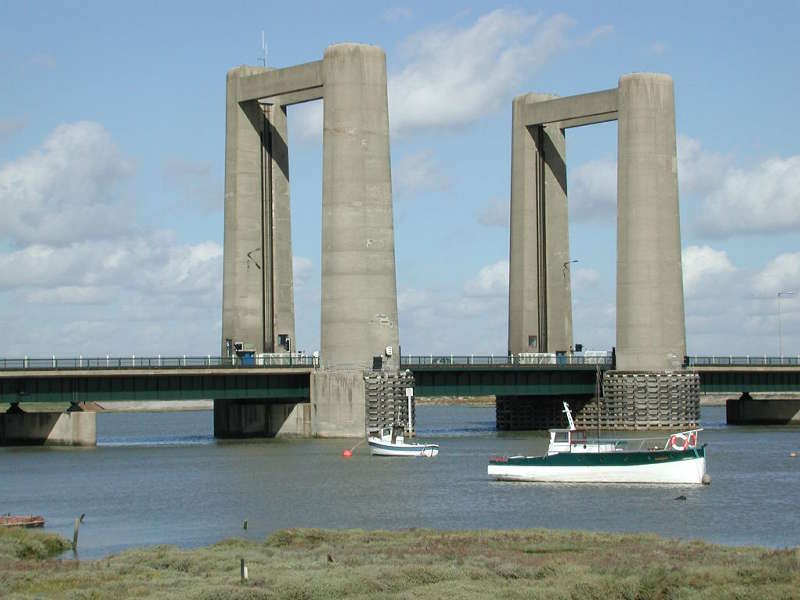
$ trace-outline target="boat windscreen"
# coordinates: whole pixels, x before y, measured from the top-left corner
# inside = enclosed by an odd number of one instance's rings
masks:
[[[576,430],[571,432],[571,444],[585,444],[587,439],[586,432],[583,430]]]

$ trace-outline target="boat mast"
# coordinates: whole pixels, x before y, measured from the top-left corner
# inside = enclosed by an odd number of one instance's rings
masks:
[[[564,413],[566,414],[569,426],[570,431],[574,431],[576,428],[567,402],[562,401],[564,408]]]

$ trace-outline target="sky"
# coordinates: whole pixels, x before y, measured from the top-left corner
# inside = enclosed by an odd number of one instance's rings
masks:
[[[541,2],[498,4],[490,2],[55,2],[0,0],[0,357],[214,355],[220,348],[222,279],[225,75],[234,66],[262,64],[261,31],[267,40],[267,65],[278,68],[321,59],[326,46],[342,41],[380,45],[387,57],[400,337],[403,354],[505,354],[507,346],[511,102],[519,93],[546,92],[563,96],[615,88],[621,75],[639,71],[668,73],[674,79],[687,343],[689,355],[800,355],[800,121],[797,117],[800,4],[793,2]],[[593,350],[615,345],[616,214],[616,122],[567,130],[567,155],[575,342]],[[312,352],[320,347],[321,102],[289,107],[290,165],[297,348]]]

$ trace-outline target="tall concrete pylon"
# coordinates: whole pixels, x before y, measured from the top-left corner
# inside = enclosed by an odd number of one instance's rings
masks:
[[[280,343],[288,338],[288,345],[294,350],[294,315],[289,183],[288,136],[285,106],[260,103],[258,99],[239,100],[239,88],[242,78],[256,76],[269,70],[253,67],[237,67],[228,72],[226,106],[225,194],[225,221],[223,282],[222,357],[232,351],[225,341],[242,342],[257,352],[275,352],[281,350]]]
[[[380,354],[387,366],[398,366],[397,302],[392,203],[386,61],[384,52],[379,47],[356,44],[337,44],[326,49],[323,61],[324,95],[322,237],[321,368],[326,369],[363,369],[371,367],[373,357]],[[391,355],[386,357],[386,347],[394,348]]]
[[[673,80],[664,74],[637,73],[620,77],[618,92],[618,169],[617,296],[617,368],[622,371],[655,371],[680,368],[686,351],[677,170],[676,136]]]
[[[372,367],[374,356],[381,356],[384,369],[398,368],[397,300],[391,189],[386,63],[384,51],[374,46],[347,43],[328,46],[321,61],[280,69],[240,67],[228,73],[226,137],[225,224],[222,355],[226,355],[228,341],[241,342],[260,352],[276,352],[287,334],[294,350],[294,335],[286,106],[320,99],[324,101],[323,146],[321,368],[311,375],[311,404],[301,415],[288,398],[285,405],[273,402],[268,410],[256,414],[249,403],[215,402],[215,435],[278,433],[329,436],[363,436],[366,420],[364,370]]]
[[[567,351],[572,345],[571,277],[569,250],[565,134],[559,123],[526,125],[526,107],[532,104],[555,99],[552,95],[530,93],[515,98],[512,107],[512,147],[509,274],[509,327],[508,348],[510,353]]]

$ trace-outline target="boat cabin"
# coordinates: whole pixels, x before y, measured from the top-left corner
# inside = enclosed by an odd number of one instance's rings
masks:
[[[548,455],[560,453],[590,453],[622,451],[616,440],[599,440],[596,438],[588,439],[586,430],[576,429],[550,429],[550,441],[548,449]]]
[[[368,437],[377,438],[384,442],[395,444],[404,444],[404,432],[402,426],[395,426],[394,425],[386,427],[368,433]]]
[[[586,431],[574,429],[549,429],[550,437],[550,441],[548,450],[548,454],[554,454],[562,452],[569,452],[573,451],[573,446],[586,446],[587,440]]]

